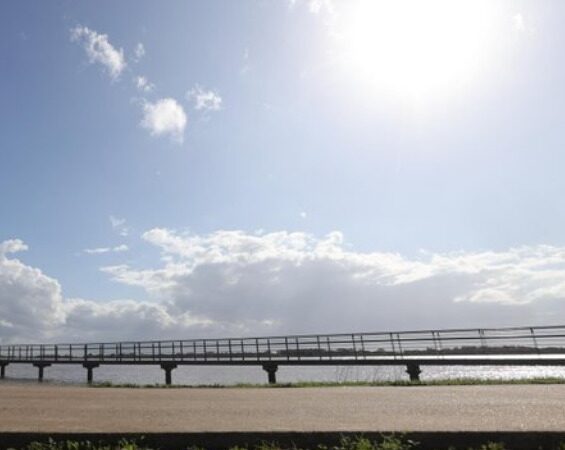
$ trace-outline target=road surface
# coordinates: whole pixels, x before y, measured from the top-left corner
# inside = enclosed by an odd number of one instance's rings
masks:
[[[169,389],[90,388],[79,386],[20,384],[1,382],[0,387],[0,432],[85,432],[98,433],[129,432],[282,431],[565,431],[565,385],[448,386],[390,387],[275,388]]]

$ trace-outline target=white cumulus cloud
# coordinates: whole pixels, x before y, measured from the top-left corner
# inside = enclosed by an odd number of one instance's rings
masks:
[[[0,258],[4,258],[7,254],[20,252],[28,250],[27,246],[24,242],[19,239],[10,239],[0,243]]]
[[[64,298],[58,281],[15,258],[13,254],[28,247],[20,240],[14,239],[0,243],[0,341],[30,340],[127,339],[254,334],[372,331],[398,329],[495,326],[563,323],[565,312],[565,247],[540,245],[511,248],[503,251],[464,251],[445,253],[422,252],[411,257],[389,252],[352,250],[339,231],[320,237],[302,232],[249,233],[239,230],[220,230],[207,234],[193,234],[156,227],[143,233],[142,238],[161,252],[161,257],[143,268],[124,263],[101,268],[113,281],[144,291],[145,300],[125,299],[102,301]]]
[[[73,340],[77,341],[111,339],[186,337],[189,331],[201,333],[209,327],[214,325],[210,320],[194,317],[188,313],[176,314],[165,303],[139,301],[128,299],[124,300],[98,301],[64,298],[61,286],[57,280],[9,255],[28,249],[21,240],[15,239],[0,242],[0,344],[8,342],[48,342]]]
[[[174,98],[162,98],[153,103],[146,101],[143,105],[143,117],[141,122],[141,126],[149,131],[152,136],[169,136],[173,141],[182,142],[184,137],[184,132],[187,122],[187,116],[182,106]]]
[[[71,29],[71,41],[81,43],[88,57],[90,63],[97,63],[103,66],[112,79],[116,79],[126,67],[123,51],[121,48],[117,49],[110,43],[107,35],[99,33],[84,26],[77,26]]]
[[[397,328],[499,325],[558,322],[565,310],[565,248],[545,246],[520,247],[501,252],[424,253],[413,259],[395,253],[375,252],[356,252],[348,249],[340,232],[335,232],[321,238],[300,232],[277,232],[257,235],[238,231],[220,231],[207,235],[192,235],[155,227],[142,235],[145,240],[161,249],[163,262],[157,267],[138,269],[123,264],[104,268],[104,272],[120,283],[140,287],[156,298],[166,299],[172,310],[197,316],[252,332],[268,323],[281,332],[349,331],[353,329],[370,330]]]
[[[19,239],[0,242],[0,342],[4,341],[11,336],[21,336],[30,339],[48,338],[56,333],[59,326],[64,322],[65,317],[61,286],[56,280],[45,275],[41,270],[26,265],[17,259],[8,257],[8,255],[26,250],[27,246]]]

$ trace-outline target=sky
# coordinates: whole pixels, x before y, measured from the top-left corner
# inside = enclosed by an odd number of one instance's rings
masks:
[[[563,110],[565,106],[565,31],[562,27],[565,5],[558,1],[506,1],[326,0],[47,2],[23,0],[0,3],[0,343],[174,338],[522,325],[562,324],[565,311],[565,201]]]

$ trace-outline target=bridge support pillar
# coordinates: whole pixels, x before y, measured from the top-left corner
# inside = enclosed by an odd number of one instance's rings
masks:
[[[83,368],[87,369],[87,383],[92,385],[93,381],[93,369],[99,367],[99,363],[88,362],[83,364]]]
[[[268,376],[268,383],[271,384],[276,384],[276,373],[278,369],[278,365],[273,363],[268,363],[270,364],[263,364],[262,368],[267,372]]]
[[[6,363],[5,365],[4,363],[0,365],[0,379],[4,379],[5,377],[5,369],[8,364]]]
[[[172,370],[177,368],[177,364],[173,363],[163,363],[162,362],[161,367],[165,372],[165,384],[167,385],[171,385],[172,383]]]
[[[40,362],[38,363],[34,363],[33,366],[38,368],[38,382],[43,382],[44,374],[44,368],[47,367],[51,366],[51,364],[50,363],[46,363]]]
[[[411,382],[419,382],[420,380],[420,374],[421,372],[420,365],[416,363],[408,363],[406,372],[409,376]]]

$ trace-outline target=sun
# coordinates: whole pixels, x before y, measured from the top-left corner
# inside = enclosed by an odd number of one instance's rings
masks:
[[[351,5],[336,24],[334,36],[336,40],[339,58],[346,69],[357,79],[361,79],[380,89],[409,97],[422,97],[444,93],[467,84],[476,77],[485,61],[492,32],[493,2],[479,0],[469,1],[441,0],[361,0]]]

